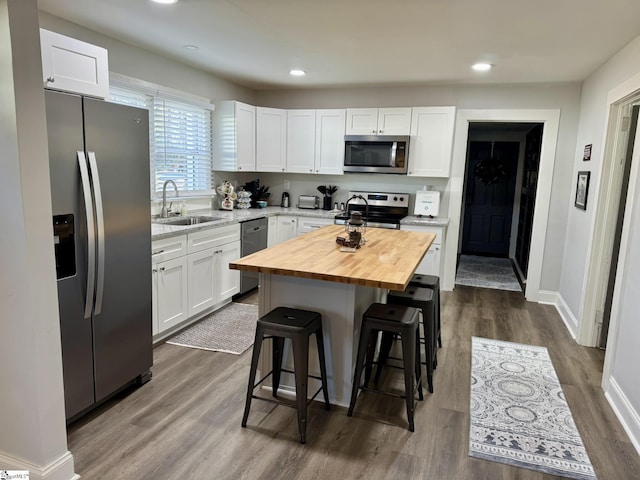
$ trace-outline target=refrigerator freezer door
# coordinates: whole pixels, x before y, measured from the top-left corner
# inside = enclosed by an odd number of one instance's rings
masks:
[[[82,101],[80,97],[45,90],[53,215],[71,215],[73,219],[75,237],[74,242],[76,274],[57,280],[58,291],[65,399],[66,417],[70,418],[93,404],[95,400],[93,377],[92,333],[91,317],[85,318],[85,308],[87,277],[87,213],[84,208],[84,198],[77,155],[77,151],[83,149],[83,134]]]
[[[100,313],[94,312],[93,318],[95,383],[96,401],[101,400],[132,380],[148,371],[152,364],[151,275],[150,178],[149,168],[148,111],[92,99],[84,98],[85,141],[88,157],[95,159],[91,164],[94,193],[100,192],[103,218],[98,218],[98,259],[103,258],[102,269],[99,261],[96,299],[102,298]],[[96,189],[98,177],[100,189]]]

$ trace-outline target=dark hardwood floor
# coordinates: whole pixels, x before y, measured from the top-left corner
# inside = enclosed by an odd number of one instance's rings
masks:
[[[155,480],[196,479],[446,479],[527,480],[560,478],[532,471],[468,457],[468,448],[471,335],[547,346],[598,479],[605,480],[640,479],[640,460],[600,389],[604,351],[578,346],[568,333],[554,307],[525,302],[522,293],[457,286],[454,292],[442,292],[443,347],[439,352],[439,363],[434,378],[435,392],[417,405],[415,433],[407,431],[403,400],[362,392],[353,417],[346,417],[346,409],[336,407],[327,412],[319,405],[310,406],[306,446],[299,444],[295,410],[258,401],[253,402],[247,428],[240,428],[251,350],[239,356],[162,344],[156,348],[152,379],[148,384],[119,396],[69,428],[69,447],[76,461],[76,471],[85,479]],[[385,375],[382,380],[393,384],[399,377]],[[254,296],[239,301],[256,302]]]

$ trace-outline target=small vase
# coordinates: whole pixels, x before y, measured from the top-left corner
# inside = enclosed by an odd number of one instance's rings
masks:
[[[330,196],[325,196],[323,199],[323,210],[332,210],[331,201],[332,200]]]

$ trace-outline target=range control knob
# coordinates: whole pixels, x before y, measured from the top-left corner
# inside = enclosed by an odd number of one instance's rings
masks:
[[[400,197],[400,201],[404,201],[404,197]]]
[[[394,197],[394,199],[392,200],[397,201],[398,199],[398,197]]]

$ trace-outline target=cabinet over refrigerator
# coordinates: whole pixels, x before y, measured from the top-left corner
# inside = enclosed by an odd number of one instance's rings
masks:
[[[65,93],[45,91],[50,164],[54,238],[62,348],[66,417],[70,422],[130,383],[142,383],[149,379],[152,362],[150,182],[149,171],[148,111]]]

